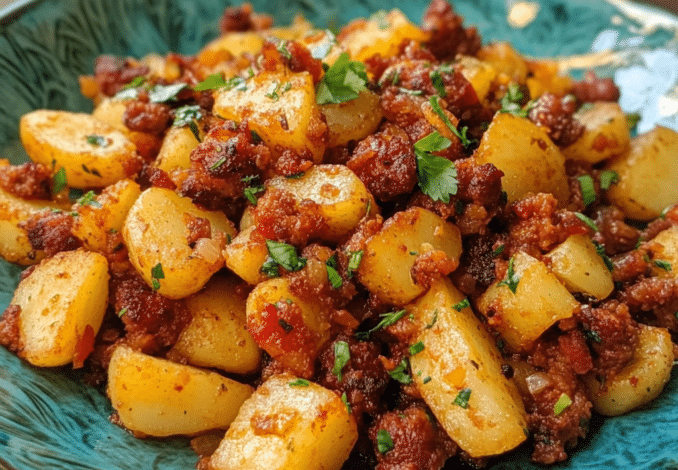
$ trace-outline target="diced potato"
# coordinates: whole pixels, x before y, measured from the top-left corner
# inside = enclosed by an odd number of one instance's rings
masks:
[[[236,87],[229,90],[223,89],[215,92],[214,114],[223,118],[237,121],[248,120],[251,129],[257,133],[269,147],[276,151],[276,147],[293,149],[302,154],[309,154],[316,163],[320,162],[324,154],[327,128],[315,99],[315,91],[312,77],[308,72],[294,73],[287,71],[268,71],[264,70],[246,82],[246,87]]]
[[[140,65],[149,67],[149,75],[160,78],[169,83],[176,81],[181,78],[182,70],[176,60],[168,60],[168,56],[159,55],[159,54],[152,53],[143,57],[140,61]]]
[[[306,370],[322,346],[329,338],[329,325],[326,320],[321,304],[312,299],[301,298],[291,291],[288,278],[273,278],[258,284],[248,296],[246,306],[247,325],[257,342],[265,351],[291,369],[300,373]],[[282,318],[279,313],[279,309],[285,309],[291,314]]]
[[[310,31],[314,29],[314,26],[301,14],[297,14],[294,18],[292,24],[288,26],[276,27],[265,30],[263,34],[267,37],[272,37],[284,40],[293,40],[298,41]]]
[[[249,32],[230,32],[215,39],[202,48],[197,57],[198,62],[202,65],[208,67],[216,67],[220,62],[227,61],[244,53],[250,53],[254,55],[260,52],[262,48],[264,39],[260,33],[247,31]]]
[[[74,366],[82,366],[82,362],[93,349],[95,337],[101,325],[107,304],[108,294],[108,264],[106,258],[99,254],[81,250],[58,253],[52,257],[41,262],[30,275],[20,282],[10,304],[19,306],[21,310],[19,319],[20,341],[23,346],[17,354],[33,365],[46,367],[59,366],[74,362]]]
[[[519,252],[514,255],[514,277],[517,281],[516,292],[512,292],[509,286],[496,281],[478,300],[478,307],[514,350],[519,351],[527,347],[555,322],[572,316],[578,304],[566,288],[542,262],[523,252]]]
[[[653,254],[652,259],[656,261],[664,261],[670,263],[670,270],[663,269],[657,265],[653,266],[654,275],[664,277],[678,277],[678,226],[671,226],[661,232],[651,240],[649,247]]]
[[[183,127],[171,127],[166,134],[154,165],[169,174],[176,169],[181,169],[185,170],[191,167],[190,154],[200,143],[188,126]]]
[[[621,415],[648,403],[653,400],[659,395],[670,378],[673,361],[673,346],[670,335],[666,329],[641,325],[639,340],[632,359],[616,376],[605,382],[606,390],[601,392],[601,385],[593,375],[586,379],[594,409],[601,414],[608,416],[614,416]]]
[[[229,372],[243,374],[255,372],[259,367],[261,351],[246,328],[246,299],[241,297],[237,291],[238,283],[235,279],[222,276],[215,276],[207,284],[203,290],[186,299],[186,305],[192,315],[192,321],[181,333],[171,352],[187,359],[190,364],[201,367],[217,368]]]
[[[93,199],[91,203],[79,205],[77,210],[78,214],[73,223],[72,233],[81,240],[87,249],[103,253],[107,252],[107,241],[109,234],[121,231],[129,210],[141,193],[139,185],[130,179],[126,179],[104,189],[100,195]]]
[[[497,74],[497,72],[491,64],[470,56],[460,56],[458,60],[461,67],[461,74],[470,82],[474,89],[478,98],[482,102],[487,96],[491,86]]]
[[[314,58],[318,58],[329,65],[333,65],[342,53],[347,52],[345,48],[335,40],[336,38],[332,32],[328,30],[315,30],[298,39],[299,42],[307,47]]]
[[[488,63],[495,69],[497,73],[503,75],[502,82],[506,83],[514,81],[520,84],[524,84],[528,73],[528,66],[524,58],[507,43],[493,43],[485,46],[478,52],[477,58],[482,61]]]
[[[216,470],[339,470],[349,455],[358,436],[355,420],[339,397],[333,392],[309,381],[307,386],[293,386],[299,379],[290,375],[278,375],[272,377],[256,390],[250,399],[245,402],[216,452],[211,456],[208,469]]]
[[[417,258],[433,250],[443,251],[449,260],[453,262],[456,269],[462,249],[460,231],[455,225],[446,221],[439,216],[423,208],[414,207],[397,213],[385,222],[381,230],[367,241],[358,271],[358,280],[382,301],[395,305],[404,305],[423,293],[426,287],[415,283],[411,273]]]
[[[573,235],[546,255],[551,270],[570,292],[579,292],[600,300],[606,298],[614,288],[612,275],[602,258],[597,252],[596,248],[589,237],[584,235]]]
[[[269,256],[268,249],[266,245],[266,239],[256,230],[256,226],[252,225],[242,231],[227,244],[223,251],[226,266],[241,278],[250,284],[255,285],[268,278],[261,271],[261,267]]]
[[[397,8],[388,12],[380,11],[372,15],[368,20],[362,19],[354,20],[343,29],[338,38],[341,45],[347,49],[352,60],[363,61],[376,54],[380,54],[385,59],[396,55],[403,40],[410,39],[420,42],[424,42],[429,38],[429,34],[425,32],[417,26],[409,21],[405,15]]]
[[[559,73],[559,62],[550,60],[539,60],[526,62],[531,76],[525,80],[531,97],[536,98],[540,96],[545,92],[549,92],[561,97],[571,92],[573,82],[570,77]]]
[[[504,113],[497,113],[484,135],[474,156],[478,164],[492,163],[503,172],[502,187],[507,192],[509,204],[519,199],[529,192],[537,193],[542,192],[552,193],[563,206],[567,203],[569,196],[568,182],[564,164],[565,160],[559,149],[551,140],[545,131],[527,119]]]
[[[363,182],[347,167],[343,165],[314,165],[299,178],[274,177],[267,182],[268,187],[281,189],[292,193],[298,202],[308,199],[318,204],[320,212],[328,226],[328,231],[322,235],[325,240],[336,241],[354,229],[365,215],[370,200],[370,196]]]
[[[20,122],[20,138],[31,160],[57,169],[64,168],[68,186],[77,188],[102,187],[112,184],[133,174],[140,168],[140,160],[136,152],[136,147],[123,133],[87,114],[72,113],[64,111],[38,110],[23,115]]]
[[[217,428],[226,429],[235,418],[241,406],[253,391],[252,387],[227,378],[215,373],[149,356],[123,345],[117,347],[112,355],[108,370],[108,385],[107,392],[112,404],[124,426],[137,434],[160,437],[175,435],[190,435]]]
[[[583,135],[572,144],[562,150],[566,158],[585,162],[593,164],[609,158],[623,154],[629,147],[630,137],[629,128],[625,113],[617,103],[607,102],[595,102],[592,107],[579,112],[574,116],[586,127]]]
[[[363,91],[358,98],[341,103],[333,104],[327,104],[320,106],[326,119],[329,132],[329,140],[328,147],[345,146],[351,141],[359,141],[371,134],[376,130],[382,119],[382,112],[379,103],[379,96],[370,91]]]
[[[10,262],[26,265],[33,264],[41,260],[45,256],[42,251],[35,252],[32,247],[25,230],[19,227],[19,223],[44,210],[55,209],[61,209],[68,210],[69,207],[58,205],[50,201],[34,200],[29,201],[21,199],[10,193],[0,188],[0,256]]]
[[[610,201],[618,206],[631,218],[642,220],[650,220],[659,216],[664,208],[674,204],[678,201],[678,158],[678,132],[662,127],[658,127],[651,131],[638,136],[632,140],[629,152],[610,163],[606,168],[617,172],[620,179],[618,183],[611,186],[607,193]]]
[[[130,261],[147,283],[164,296],[175,299],[182,298],[199,291],[214,273],[223,266],[223,259],[221,254],[223,238],[236,235],[235,228],[222,212],[213,212],[200,209],[188,198],[184,198],[170,190],[153,186],[142,193],[137,199],[129,212],[123,228],[123,237],[129,252]],[[208,219],[212,237],[198,239],[193,247],[189,242],[190,227],[202,219]],[[162,276],[158,276],[158,271],[162,271]]]
[[[452,440],[471,456],[476,458],[499,454],[513,449],[526,439],[526,419],[522,402],[514,383],[504,377],[501,371],[502,359],[493,340],[468,306],[458,311],[453,306],[464,300],[464,295],[457,290],[447,278],[443,278],[432,286],[428,292],[414,303],[406,307],[408,312],[413,314],[420,331],[415,341],[423,343],[424,349],[410,358],[413,379],[422,396]],[[467,407],[454,403],[461,390],[470,390]]]

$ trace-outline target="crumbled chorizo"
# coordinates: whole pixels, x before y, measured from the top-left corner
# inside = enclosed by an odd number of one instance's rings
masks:
[[[70,214],[59,212],[43,211],[34,215],[26,221],[20,223],[20,227],[26,230],[29,240],[34,250],[43,250],[47,256],[51,256],[61,251],[69,251],[74,250],[81,246],[81,241],[72,234],[71,230],[74,222],[73,218]]]
[[[226,8],[220,20],[219,25],[221,33],[225,34],[229,32],[243,32],[252,30],[257,31],[265,30],[273,25],[273,19],[268,15],[258,13],[254,12],[251,4],[247,2],[239,6]]]
[[[132,131],[145,132],[153,134],[162,134],[168,127],[172,118],[170,106],[160,103],[145,102],[138,100],[134,100],[129,103],[126,108],[123,117],[124,124]]]
[[[148,74],[150,70],[147,66],[143,66],[131,59],[121,59],[113,56],[103,55],[96,59],[94,67],[94,73],[95,79],[101,93],[107,96],[113,96],[127,84],[136,78]]]
[[[546,92],[538,98],[529,112],[529,119],[539,126],[545,128],[552,141],[557,145],[561,147],[567,147],[576,141],[584,132],[585,128],[573,115],[576,110],[576,101],[571,96],[567,96],[560,98],[551,93]]]
[[[450,3],[444,0],[433,0],[425,11],[422,22],[422,28],[431,34],[430,39],[425,43],[426,47],[432,51],[439,60],[454,60],[458,54],[473,56],[481,49],[481,39],[475,27],[463,28],[463,18],[454,12]]]
[[[618,88],[614,83],[613,79],[608,77],[604,78],[600,78],[592,71],[587,71],[583,80],[573,84],[572,91],[578,101],[583,103],[599,101],[611,101],[615,102],[619,100],[620,92]]]
[[[51,199],[52,173],[49,168],[41,164],[29,162],[19,165],[0,165],[0,188],[22,199],[32,200],[37,199],[47,200]]]

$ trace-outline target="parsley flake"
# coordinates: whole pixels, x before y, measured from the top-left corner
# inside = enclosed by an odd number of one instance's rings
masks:
[[[129,308],[123,307],[117,314],[119,318],[121,318],[127,313],[128,309]]]
[[[439,96],[443,97],[443,98],[447,96],[447,92],[446,92],[442,76],[439,70],[432,70],[429,74],[432,84],[436,91]]]
[[[344,341],[337,341],[334,346],[334,350],[335,358],[334,364],[332,372],[337,378],[339,382],[342,382],[342,370],[348,363],[350,359],[350,352],[348,343]]]
[[[341,396],[341,400],[342,402],[345,406],[348,414],[352,414],[352,409],[347,396],[346,392],[343,392]]]
[[[409,347],[409,352],[411,356],[413,356],[419,353],[425,349],[424,342],[420,341]]]
[[[558,416],[564,412],[568,408],[571,406],[572,402],[571,398],[567,394],[563,393],[554,405],[554,416]]]
[[[276,242],[272,240],[266,240],[266,243],[269,254],[273,261],[287,270],[293,272],[301,270],[306,264],[306,258],[300,257],[298,256],[294,247],[285,243]]]
[[[493,251],[492,256],[496,258],[497,257],[503,253],[506,247],[503,243],[502,245],[500,245]]]
[[[99,208],[102,207],[101,204],[96,201],[96,193],[93,191],[89,191],[76,201],[78,202],[77,203],[81,205],[81,206],[88,205]]]
[[[524,96],[518,84],[514,83],[509,83],[506,94],[502,97],[501,102],[502,107],[498,112],[512,114],[519,117],[527,117],[529,111],[529,107],[523,108],[520,103],[524,100]]]
[[[349,260],[347,270],[349,280],[353,276],[354,272],[358,270],[360,264],[364,253],[363,249],[358,251],[354,251],[350,252]]]
[[[377,434],[377,447],[378,451],[382,454],[386,454],[394,448],[394,444],[392,439],[388,431],[384,429],[380,429]]]
[[[159,280],[165,278],[164,271],[160,262],[151,269],[152,285],[153,290],[156,291],[160,289],[160,284]]]
[[[467,136],[468,128],[465,126],[459,131],[456,126],[452,123],[448,117],[444,112],[440,103],[440,97],[434,94],[429,100],[433,110],[440,118],[451,132],[461,140],[462,145],[466,148],[470,146],[474,143],[474,140],[469,139]]]
[[[298,379],[288,383],[289,387],[308,387],[310,386],[310,382],[308,380],[304,379]]]
[[[581,213],[577,212],[575,212],[575,216],[579,219],[591,229],[596,232],[598,231],[598,228],[594,221],[585,215]]]
[[[449,204],[450,199],[450,195],[455,195],[458,189],[457,184],[458,184],[456,167],[453,162],[444,158],[433,155],[431,152],[438,151],[445,149],[452,143],[449,140],[442,136],[438,132],[434,132],[416,142],[414,146],[416,158],[418,183],[422,192],[430,197],[435,201],[439,200]]]
[[[335,62],[325,73],[318,85],[316,91],[316,100],[318,104],[341,103],[353,100],[357,98],[361,92],[365,90],[368,79],[364,66],[361,62],[351,61],[348,54],[344,52],[338,58]]]
[[[457,405],[464,409],[468,409],[470,396],[472,391],[470,388],[464,388],[458,393],[453,402],[454,405]]]
[[[611,170],[602,170],[599,175],[600,186],[602,190],[606,190],[610,188],[611,185],[619,182],[619,175],[615,171]]]
[[[589,175],[583,175],[578,177],[577,177],[580,187],[582,195],[582,199],[585,206],[592,204],[596,199],[596,195],[593,178]]]
[[[665,260],[654,260],[654,265],[666,271],[671,271],[671,263]]]
[[[335,253],[334,255],[327,260],[325,264],[328,277],[330,283],[334,289],[338,289],[342,287],[343,281],[340,275],[337,270],[337,257]]]
[[[516,293],[519,282],[519,278],[515,272],[514,267],[514,261],[515,263],[514,257],[511,257],[508,264],[507,277],[496,285],[501,286],[506,285],[511,291],[514,295]]]
[[[464,298],[463,300],[454,305],[453,306],[452,308],[459,312],[465,308],[471,307],[470,306],[470,302],[468,298]]]
[[[188,125],[192,122],[196,121],[202,118],[203,116],[199,105],[188,105],[179,108],[175,110],[175,118],[173,124],[174,127],[182,127]]]
[[[407,358],[403,358],[401,362],[392,370],[388,372],[391,377],[397,381],[405,385],[408,385],[412,383],[412,378],[407,372],[409,366],[409,362]]]
[[[91,145],[98,147],[104,148],[108,146],[108,142],[106,138],[100,135],[94,134],[86,136],[86,141]]]
[[[366,332],[360,332],[356,333],[356,337],[361,340],[366,340],[370,337],[368,336],[375,331],[385,328],[394,324],[402,318],[406,313],[405,309],[399,311],[386,313],[379,315],[382,319],[375,327],[371,329]]]
[[[614,269],[614,265],[612,261],[609,257],[605,252],[605,248],[601,244],[597,242],[592,240],[592,242],[594,245],[596,249],[597,254],[601,257],[608,270],[611,271]]]
[[[53,180],[53,194],[57,194],[64,190],[67,186],[67,181],[65,168],[61,167],[54,175]]]
[[[425,327],[425,329],[431,329],[436,324],[438,317],[438,310],[436,309],[433,313],[432,319],[430,323],[428,323]]]

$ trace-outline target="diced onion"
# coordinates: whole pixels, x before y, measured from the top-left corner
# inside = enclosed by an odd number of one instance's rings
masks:
[[[193,253],[195,256],[203,259],[209,263],[216,263],[221,255],[221,251],[219,245],[215,240],[208,238],[202,238],[197,240]]]
[[[546,375],[538,372],[533,374],[529,376],[525,379],[529,392],[533,395],[537,394],[543,390],[552,383],[550,378]]]

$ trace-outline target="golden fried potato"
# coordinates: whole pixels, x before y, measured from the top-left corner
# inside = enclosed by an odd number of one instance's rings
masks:
[[[586,162],[593,164],[623,154],[629,148],[630,136],[626,115],[617,103],[605,102],[596,102],[589,108],[575,114],[575,118],[583,124],[585,128],[583,135],[572,144],[562,150],[566,158]]]

